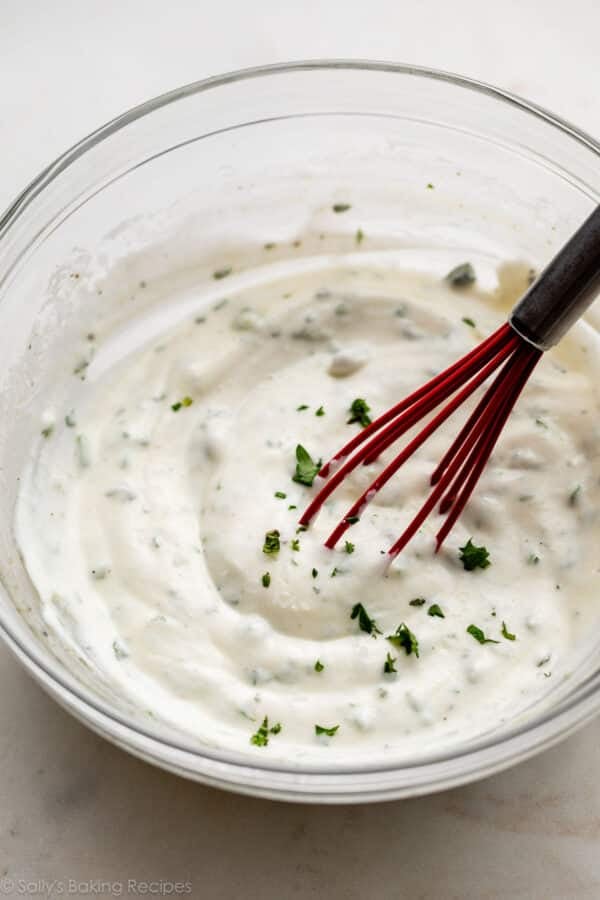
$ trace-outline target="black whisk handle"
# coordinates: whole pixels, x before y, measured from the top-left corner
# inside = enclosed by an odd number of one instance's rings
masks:
[[[513,309],[509,321],[513,329],[531,344],[541,350],[546,350],[558,342],[600,293],[600,206],[598,206],[552,260]]]

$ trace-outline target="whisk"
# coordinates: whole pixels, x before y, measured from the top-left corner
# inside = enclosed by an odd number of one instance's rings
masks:
[[[445,518],[436,536],[437,553],[468,501],[497,442],[511,412],[544,351],[555,345],[589,306],[600,289],[600,209],[599,205],[531,285],[512,311],[507,322],[471,351],[376,419],[339,450],[318,472],[318,478],[326,480],[299,520],[300,526],[307,527],[327,499],[357,465],[374,463],[382,453],[422,419],[447,400],[446,404],[382,471],[349,509],[324,543],[332,550],[347,529],[358,522],[367,505],[408,459],[458,408],[465,400],[495,372],[499,370],[431,476],[432,491],[419,511],[387,553],[391,561],[401,552],[436,506]]]

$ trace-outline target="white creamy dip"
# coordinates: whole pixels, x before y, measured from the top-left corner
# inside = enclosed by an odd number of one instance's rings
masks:
[[[598,397],[588,352],[592,339],[581,329],[541,360],[464,515],[437,556],[432,551],[440,518],[434,514],[384,577],[382,557],[428,494],[428,477],[463,419],[453,418],[380,493],[334,552],[321,546],[335,524],[391,455],[356,472],[334,495],[308,532],[297,532],[297,519],[316,490],[293,481],[296,445],[302,444],[315,460],[328,458],[361,427],[347,422],[353,400],[365,399],[374,417],[468,350],[503,321],[494,296],[473,287],[457,290],[438,277],[375,264],[333,261],[316,272],[274,273],[253,286],[241,286],[235,271],[212,284],[222,295],[207,307],[201,289],[194,314],[150,340],[142,327],[137,347],[113,365],[93,369],[102,359],[102,335],[89,339],[98,348],[93,364],[70,375],[78,394],[49,409],[23,478],[16,516],[17,537],[49,632],[140,710],[207,744],[273,759],[332,761],[419,755],[447,749],[522,716],[569,674],[598,623],[599,444]],[[491,566],[467,571],[458,550],[469,539],[488,550]],[[386,640],[404,622],[418,641],[419,656]],[[350,613],[359,601],[380,632],[367,633]],[[194,288],[164,299],[175,308],[194,304]],[[264,553],[265,534],[279,531],[279,552]],[[274,731],[251,742],[266,717]],[[466,629],[473,625],[494,643],[481,643]]]

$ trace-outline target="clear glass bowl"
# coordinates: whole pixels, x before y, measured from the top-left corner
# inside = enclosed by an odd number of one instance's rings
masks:
[[[126,301],[129,258],[154,246],[156,275],[179,262],[160,255],[161,235],[179,232],[182,257],[237,241],[263,242],[313,226],[313,211],[325,202],[350,196],[361,212],[360,225],[387,247],[471,248],[543,265],[600,198],[600,146],[594,140],[542,110],[491,87],[435,71],[387,64],[337,61],[299,63],[249,70],[193,84],[143,104],[95,132],[55,161],[15,201],[0,222],[0,401],[5,425],[0,438],[1,515],[0,520],[0,626],[4,640],[44,689],[82,722],[126,750],[167,769],[215,786],[271,798],[320,802],[362,802],[423,794],[483,777],[548,747],[594,716],[600,706],[598,654],[591,654],[551,703],[520,724],[442,755],[423,757],[398,765],[327,766],[318,769],[250,761],[245,755],[206,749],[156,723],[153,728],[87,678],[78,677],[46,646],[34,592],[15,545],[12,523],[19,474],[26,446],[39,431],[44,392],[65,347],[80,338],[84,321],[103,304],[103,294],[93,290],[95,273],[113,264],[120,267],[121,288]]]

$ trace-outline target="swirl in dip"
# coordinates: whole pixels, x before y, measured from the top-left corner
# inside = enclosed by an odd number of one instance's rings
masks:
[[[201,287],[181,289],[185,296],[165,296],[165,304],[194,311],[151,336],[141,327],[133,348],[112,364],[102,363],[111,335],[89,335],[96,352],[91,364],[68,376],[72,385],[49,409],[23,478],[16,518],[18,540],[50,635],[97,678],[140,710],[204,744],[288,761],[367,760],[435,753],[522,719],[558,686],[578,662],[587,638],[597,628],[599,483],[598,384],[591,363],[592,338],[582,326],[542,360],[515,411],[470,504],[439,555],[432,553],[439,520],[434,514],[384,577],[381,557],[425,499],[430,473],[464,418],[457,414],[380,493],[334,552],[322,548],[323,540],[391,454],[357,472],[335,493],[309,531],[297,532],[297,519],[316,489],[293,480],[299,443],[315,461],[327,458],[362,427],[348,412],[356,399],[365,401],[373,418],[469,349],[500,323],[499,288],[484,292],[477,283],[460,289],[438,276],[379,264],[349,264],[331,259],[316,272],[270,267],[254,282],[226,269],[216,271],[209,305]],[[469,540],[489,553],[489,566],[466,569],[459,550]],[[387,640],[403,624],[402,639]]]

